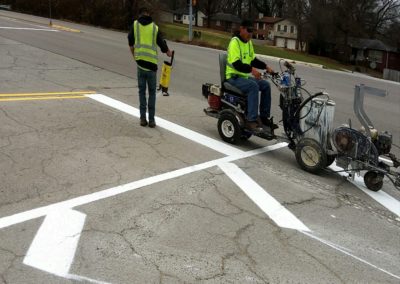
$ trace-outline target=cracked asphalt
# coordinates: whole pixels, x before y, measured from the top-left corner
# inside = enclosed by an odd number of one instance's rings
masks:
[[[400,274],[400,218],[336,174],[327,172],[317,176],[301,171],[289,149],[281,149],[234,161],[243,171],[305,224],[320,241],[299,231],[281,228],[253,203],[219,167],[212,167],[138,188],[134,190],[72,208],[87,215],[69,273],[108,283],[398,283]],[[135,181],[225,157],[220,153],[159,127],[152,129],[140,126],[138,119],[88,98],[49,100],[0,102],[0,218],[104,190]],[[61,24],[84,31],[80,35],[64,32],[30,35],[34,32],[0,31],[0,71],[1,93],[67,92],[85,90],[95,91],[138,108],[137,84],[124,34],[65,23]],[[0,229],[0,283],[74,283],[80,281],[57,276],[23,264],[23,260],[44,218],[38,217]],[[215,120],[201,113],[206,103],[200,95],[200,80],[209,75],[200,74],[195,83],[198,94],[187,95],[186,81],[179,85],[179,77],[187,62],[192,62],[193,58],[184,56],[189,47],[170,43],[182,58],[178,59],[171,89],[176,91],[169,98],[157,97],[157,115],[219,141]],[[0,11],[0,26],[31,26],[45,23],[45,19]],[[257,138],[252,138],[237,147],[241,150],[247,151],[274,144]],[[108,50],[100,47],[110,45],[120,59],[101,58]],[[400,195],[386,182],[383,189],[399,201]],[[316,87],[324,76],[318,77],[319,71],[314,71],[311,81]],[[81,58],[92,53],[100,62],[91,63]],[[82,50],[78,59],[71,46],[79,42]],[[216,57],[216,52],[200,49],[199,54],[208,52]],[[197,71],[193,66],[187,70],[188,76]],[[99,46],[100,51],[92,50],[92,41]],[[117,71],[118,60],[126,64]],[[66,42],[57,42],[64,36]],[[394,102],[400,101],[395,94]]]

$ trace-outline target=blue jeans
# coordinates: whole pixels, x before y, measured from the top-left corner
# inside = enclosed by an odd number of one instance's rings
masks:
[[[149,117],[149,121],[154,121],[155,112],[156,94],[156,71],[147,71],[142,69],[138,67],[137,72],[139,92],[140,112],[140,119],[146,119],[146,108],[148,108]],[[146,99],[146,83],[147,83],[149,95],[148,100],[148,105]]]
[[[258,106],[260,110],[260,117],[266,118],[270,118],[271,98],[271,90],[269,82],[262,80],[257,80],[252,77],[246,78],[238,77],[228,79],[228,82],[239,89],[244,93],[247,94],[247,121],[256,121],[258,116]],[[260,105],[259,104],[259,92],[261,92]]]

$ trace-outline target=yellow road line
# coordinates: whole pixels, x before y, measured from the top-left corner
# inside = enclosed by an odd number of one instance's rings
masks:
[[[66,27],[58,25],[55,25],[54,24],[50,25],[51,27],[56,29],[65,31],[72,32],[80,33],[81,31],[79,30]]]
[[[15,98],[0,98],[0,102],[15,101],[21,101],[38,100],[46,100],[65,99],[73,99],[84,98],[88,98],[85,96],[46,96],[42,97],[33,97]]]
[[[0,94],[0,97],[18,97],[22,96],[26,97],[39,96],[45,96],[64,95],[79,95],[92,94],[96,94],[96,92],[92,91],[78,91],[76,92],[56,92],[38,93],[17,93],[13,94],[13,93]]]

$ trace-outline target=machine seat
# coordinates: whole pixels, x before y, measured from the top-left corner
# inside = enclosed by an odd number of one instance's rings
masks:
[[[225,78],[225,74],[227,58],[227,54],[225,53],[220,53],[219,55],[220,75],[221,85],[223,88],[223,90],[227,91],[235,95],[246,97],[246,94],[244,93],[236,87],[227,82]]]
[[[228,82],[226,81],[223,82],[223,87],[224,87],[223,89],[229,92],[239,96],[246,97],[246,94],[244,93],[239,89]]]

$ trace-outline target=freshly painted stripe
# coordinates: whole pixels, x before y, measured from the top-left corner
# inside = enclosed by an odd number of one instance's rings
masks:
[[[400,216],[400,202],[382,190],[375,192],[368,189],[366,187],[363,180],[363,177],[356,175],[354,181],[350,179],[347,180],[352,183],[354,185],[379,203],[386,208],[398,216]],[[343,169],[337,166],[335,161],[329,168],[333,170],[334,171],[342,171]],[[342,176],[347,177],[348,177],[348,173],[344,172],[338,172],[336,173]]]
[[[400,279],[400,276],[394,274],[375,265],[365,260],[350,253],[348,249],[345,249],[340,246],[326,240],[320,238],[308,232],[302,231],[302,233],[309,237],[322,243],[340,252],[357,260],[365,264],[385,273],[397,279]]]
[[[157,126],[164,128],[169,131],[205,146],[211,149],[219,152],[226,155],[238,155],[243,154],[243,151],[224,143],[214,139],[208,137],[174,123],[168,121],[162,118],[156,117]],[[93,95],[86,95],[96,101],[97,101],[131,115],[139,118],[140,114],[139,109],[133,107],[129,105],[119,101],[100,94]]]
[[[265,213],[279,226],[283,228],[293,229],[301,231],[310,231],[310,229],[303,224],[298,218],[283,206],[252,179],[236,165],[232,163],[220,163],[219,166],[224,172],[264,213]]]
[[[246,158],[267,152],[279,149],[286,146],[286,143],[280,143],[274,145],[251,151],[245,152],[241,155],[230,156],[187,167],[155,176],[118,186],[108,189],[60,202],[30,210],[5,217],[0,218],[0,229],[40,217],[47,215],[54,210],[69,209],[86,204],[111,197],[163,181],[179,177],[188,174],[210,168],[216,166],[221,163],[231,162],[239,159]]]
[[[81,95],[94,94],[97,92],[91,91],[74,91],[72,92],[49,92],[29,93],[7,93],[1,94],[0,92],[0,97],[18,97],[22,96],[26,97],[39,96],[44,96],[63,95]]]
[[[78,242],[85,222],[86,215],[82,213],[72,210],[59,210],[48,213],[35,237],[24,259],[23,263],[38,269],[63,277],[67,276],[71,265],[73,261]]]
[[[41,97],[32,97],[14,98],[6,98],[0,99],[0,102],[17,101],[21,101],[40,100],[48,100],[65,99],[76,99],[81,98],[79,99],[86,98],[88,97],[84,96],[59,96],[55,97],[49,96],[45,96]]]
[[[13,30],[23,30],[38,31],[42,31],[55,32],[59,32],[59,30],[52,29],[40,28],[30,28],[14,27],[0,27],[0,29]]]

